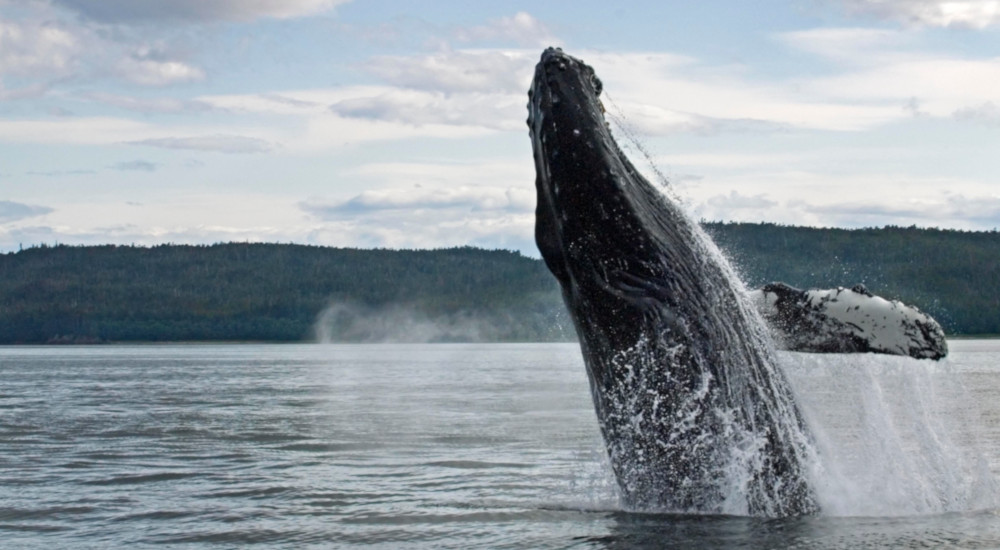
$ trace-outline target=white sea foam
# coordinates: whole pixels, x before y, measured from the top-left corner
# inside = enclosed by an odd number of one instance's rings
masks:
[[[819,456],[812,476],[824,514],[843,516],[891,516],[965,511],[998,507],[997,485],[979,441],[979,414],[949,363],[871,354],[837,354],[819,355],[789,352],[782,355],[783,364],[814,437]]]

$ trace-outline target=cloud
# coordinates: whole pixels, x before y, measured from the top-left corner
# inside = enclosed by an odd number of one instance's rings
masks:
[[[912,43],[913,33],[864,29],[819,29],[778,35],[779,39],[792,48],[822,56],[843,66],[840,71],[829,76],[795,79],[793,83],[800,94],[817,102],[826,102],[864,107],[870,111],[869,125],[918,116],[923,117],[950,118],[957,111],[978,106],[994,99],[993,83],[1000,80],[1000,57],[968,57],[918,51]],[[891,114],[892,105],[897,112]]]
[[[299,208],[322,223],[310,234],[310,241],[318,244],[402,248],[423,248],[449,246],[472,245],[490,248],[510,248],[532,253],[535,249],[533,242],[534,212],[534,190],[530,187],[477,186],[465,185],[453,187],[395,187],[363,192],[345,200],[331,201],[312,199],[300,202]]]
[[[701,219],[716,220],[727,220],[756,221],[775,218],[776,212],[780,211],[780,206],[778,202],[771,199],[765,194],[745,195],[732,189],[728,194],[715,195],[696,205],[691,204],[687,199],[683,201],[691,210],[693,215]]]
[[[533,212],[535,196],[530,188],[507,188],[472,186],[461,186],[449,188],[425,188],[421,187],[388,189],[365,191],[347,200],[327,204],[311,202],[302,203],[303,210],[325,219],[336,219],[345,215],[381,211],[412,210],[458,210],[474,212],[482,211]]]
[[[991,126],[1000,126],[1000,108],[993,101],[988,101],[979,105],[970,107],[964,107],[955,111],[953,115],[954,118],[961,121],[975,122]]]
[[[522,46],[537,47],[556,45],[561,43],[542,22],[525,12],[519,12],[512,16],[495,19],[484,25],[466,27],[456,30],[454,34],[456,41],[463,42],[512,41]]]
[[[148,114],[187,114],[211,111],[214,106],[196,99],[190,100],[166,97],[152,98],[138,97],[102,92],[89,92],[81,95],[82,99],[107,105],[125,110]]]
[[[159,23],[165,21],[204,22],[231,21],[247,21],[264,17],[284,19],[312,15],[329,10],[350,0],[142,0],[53,0],[54,4],[74,11],[92,20],[107,23]]]
[[[797,128],[857,131],[905,118],[908,114],[899,108],[903,100],[892,106],[876,101],[869,103],[826,96],[826,92],[798,93],[786,82],[757,83],[741,69],[711,67],[684,56],[643,52],[614,54],[583,51],[584,60],[592,63],[607,85],[604,99],[610,118],[625,118],[625,125],[647,135],[782,132]],[[369,60],[360,68],[382,79],[386,85],[355,89],[355,94],[330,103],[332,112],[344,117],[400,122],[413,125],[445,124],[472,125],[509,131],[520,129],[524,110],[524,94],[530,82],[537,51],[451,50],[427,55],[379,56]]]
[[[500,188],[475,201],[459,198],[453,201],[454,209],[440,203],[429,208],[372,208],[355,212],[322,212],[323,217],[305,214],[309,208],[328,206],[336,202],[319,200],[299,201],[280,195],[256,195],[252,193],[188,195],[180,191],[140,202],[124,199],[116,202],[67,200],[65,204],[53,204],[54,211],[44,219],[44,224],[31,225],[31,220],[0,227],[0,250],[16,250],[18,243],[102,244],[107,243],[154,245],[165,242],[184,243],[207,243],[237,241],[273,242],[295,242],[329,246],[415,248],[430,248],[465,245],[521,250],[534,255],[533,233],[534,215],[527,205],[517,206],[521,192],[513,191],[513,207],[504,195],[506,189]]]
[[[56,73],[60,74],[69,70],[74,62],[81,42],[74,33],[54,22],[13,22],[0,19],[0,74],[13,74],[30,75]]]
[[[40,171],[30,171],[26,172],[26,175],[52,177],[74,176],[87,175],[93,175],[97,173],[95,170],[84,170],[62,170]]]
[[[898,21],[908,25],[935,27],[952,27],[982,29],[997,25],[1000,21],[1000,1],[994,0],[838,0],[852,13],[875,16],[881,18]]]
[[[0,200],[0,223],[7,223],[47,214],[53,211],[53,209],[45,206],[32,205],[9,201],[4,200]]]
[[[341,100],[330,106],[330,110],[340,116],[347,117],[398,122],[416,126],[432,124],[467,125],[503,130],[520,130],[523,125],[524,100],[520,95],[497,93],[478,93],[458,94],[387,88],[370,95]]]
[[[800,195],[782,203],[775,202],[765,209],[743,208],[738,202],[734,208],[713,209],[709,200],[694,210],[704,219],[756,222],[766,220],[778,223],[824,227],[879,227],[888,225],[956,228],[970,230],[990,230],[1000,227],[1000,196],[992,193],[956,193],[947,191],[933,190],[914,190],[911,195],[888,198],[874,195],[856,199],[850,198],[859,194],[843,193],[835,197]],[[915,186],[902,184],[900,190]],[[957,188],[952,180],[949,186]]]
[[[265,140],[251,137],[234,135],[215,134],[203,136],[154,138],[132,141],[128,144],[172,149],[208,151],[234,154],[243,154],[264,153],[272,151],[275,147],[273,143]]]
[[[101,79],[111,77],[144,86],[161,86],[205,79],[205,72],[184,59],[180,52],[172,52],[166,42],[155,42],[153,33],[112,32],[96,24],[65,21],[66,17],[43,2],[30,2],[19,20],[0,20],[0,75],[15,75],[37,80],[23,88],[22,93],[40,88],[44,90],[62,82]]]
[[[775,39],[797,50],[812,53],[831,60],[849,63],[853,65],[880,63],[885,61],[885,53],[908,43],[913,39],[912,35],[896,30],[864,28],[819,28],[799,31],[791,31],[774,35]]]
[[[712,207],[732,210],[755,209],[764,209],[776,206],[778,202],[768,199],[765,195],[761,194],[750,196],[743,195],[734,190],[727,195],[721,195],[710,198],[707,202]]]
[[[197,81],[206,78],[203,70],[183,62],[172,60],[163,61],[139,56],[129,56],[119,61],[115,69],[116,73],[123,78],[133,83],[145,86],[163,86],[178,83]]]
[[[345,87],[334,89],[321,89],[281,92],[275,92],[264,94],[222,95],[205,96],[195,100],[198,104],[210,109],[234,113],[245,113],[310,117],[327,112],[329,103],[342,100],[347,97],[382,93],[374,90],[384,90],[384,88],[370,87]]]
[[[156,170],[158,165],[152,162],[141,160],[136,160],[132,161],[121,162],[111,166],[112,169],[122,171],[141,171],[152,172]]]
[[[16,100],[41,97],[49,90],[50,86],[48,83],[36,83],[26,86],[19,87],[11,89],[6,87],[2,81],[0,81],[0,100],[6,101],[9,100]]]
[[[380,78],[387,83],[399,87],[442,92],[478,92],[495,93],[503,91],[522,95],[529,85],[537,53],[486,50],[482,51],[447,51],[428,55],[412,56],[376,56],[367,60],[360,68]]]
[[[533,238],[534,214],[467,215],[455,217],[445,217],[440,213],[394,211],[391,215],[383,212],[365,216],[324,221],[312,230],[305,240],[309,243],[330,246],[353,246],[387,248],[434,248],[469,245],[490,248],[516,249],[528,254],[537,256]]]
[[[53,120],[8,120],[0,125],[0,141],[19,143],[39,143],[106,144],[139,139],[137,136],[145,136],[156,130],[150,125],[131,120],[106,117],[65,117]]]
[[[449,190],[468,187],[479,189],[478,193],[504,193],[511,188],[512,182],[522,182],[523,186],[515,187],[533,194],[534,169],[530,161],[526,162],[523,157],[508,158],[469,159],[465,162],[444,163],[390,162],[365,164],[342,173],[341,177],[370,184],[370,188],[376,187],[383,188],[381,192],[399,192],[407,196],[416,195],[424,195],[442,190]],[[399,188],[399,182],[407,182],[412,189]],[[391,191],[384,188],[389,184]]]
[[[604,105],[613,116],[621,113],[632,124],[648,134],[663,135],[680,132],[713,134],[734,132],[785,131],[795,129],[846,131],[860,131],[901,119],[907,115],[896,105],[886,105],[881,102],[849,101],[827,94],[827,90],[805,89],[809,82],[758,79],[741,67],[706,65],[690,58],[636,52],[616,54],[597,52],[585,53],[585,61],[591,62],[604,82]]]

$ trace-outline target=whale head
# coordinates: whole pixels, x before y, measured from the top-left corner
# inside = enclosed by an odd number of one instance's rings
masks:
[[[689,307],[700,316],[696,302],[704,298],[698,294],[699,274],[685,268],[697,259],[695,229],[684,214],[641,175],[618,146],[607,123],[600,98],[602,84],[591,67],[560,50],[549,47],[541,56],[529,94],[528,119],[536,170],[537,201],[535,239],[544,261],[561,284],[568,307],[576,311],[577,331],[599,340],[606,340],[609,347],[618,348],[635,343],[637,326],[651,322],[674,324],[674,329],[684,329],[681,318]]]

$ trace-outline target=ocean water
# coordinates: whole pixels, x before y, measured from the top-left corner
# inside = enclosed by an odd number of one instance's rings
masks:
[[[782,354],[783,365],[816,438],[818,459],[813,472],[825,512],[817,516],[783,519],[655,514],[621,510],[606,466],[583,365],[576,345],[174,345],[0,348],[0,548],[309,548],[1000,548],[1000,507],[995,480],[1000,467],[1000,341],[951,341],[952,357],[940,363],[874,355]]]

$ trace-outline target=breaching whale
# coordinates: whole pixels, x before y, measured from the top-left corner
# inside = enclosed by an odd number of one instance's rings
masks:
[[[948,354],[947,343],[942,328],[932,317],[914,307],[873,295],[862,284],[847,288],[801,290],[776,281],[750,293],[751,297],[773,331],[779,347],[795,351],[834,353],[849,353],[868,352],[908,356],[918,359],[941,359]]]
[[[774,347],[761,320],[725,260],[696,223],[642,177],[618,147],[605,120],[599,96],[603,86],[591,67],[552,47],[541,55],[529,93],[528,122],[536,171],[537,200],[535,238],[544,261],[559,282],[580,341],[598,420],[624,505],[630,509],[779,516],[814,513],[819,509],[808,476],[811,453],[810,439],[783,373],[777,369]]]

